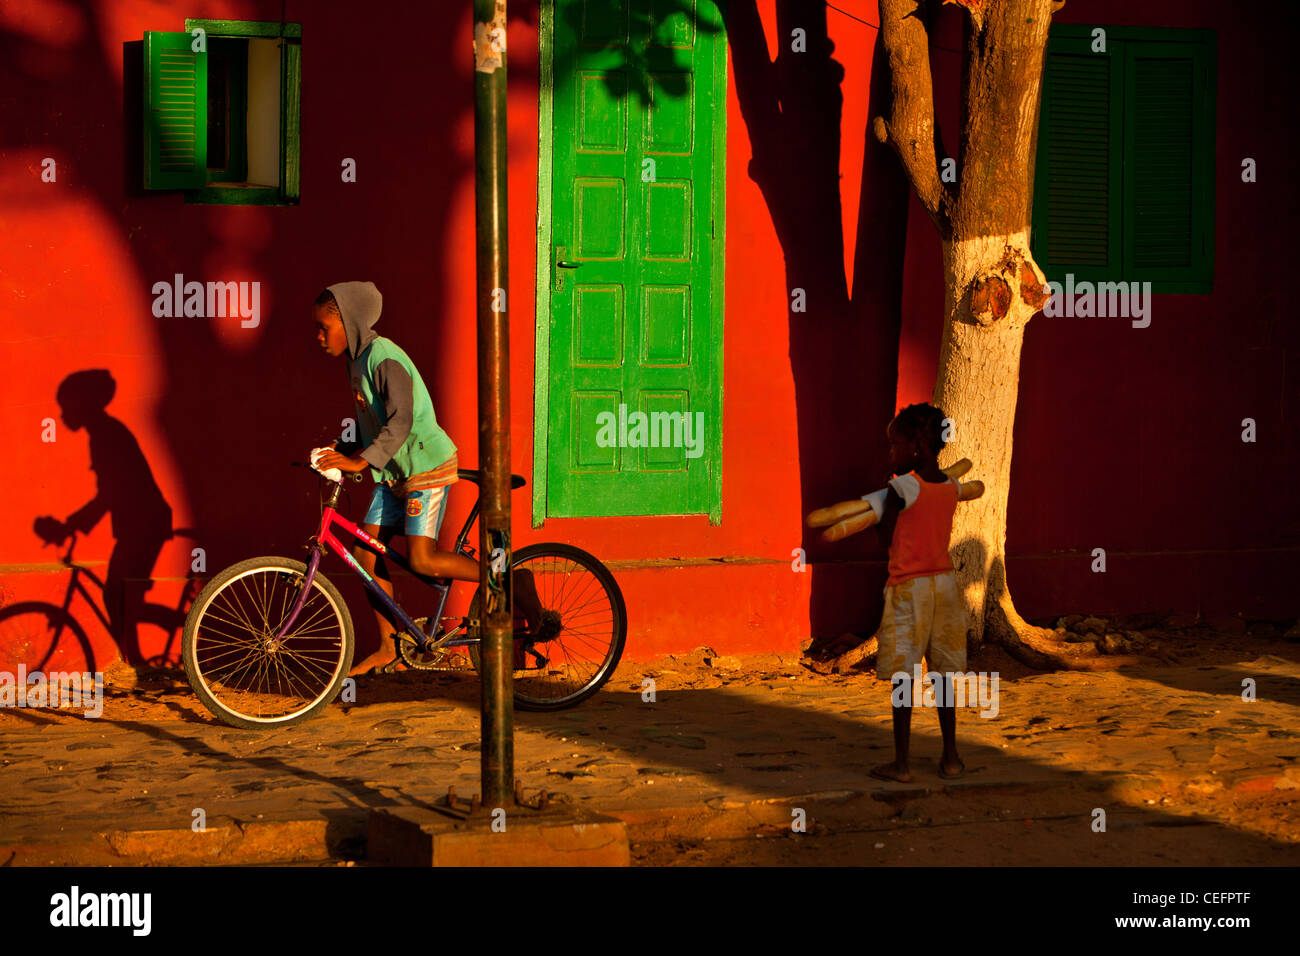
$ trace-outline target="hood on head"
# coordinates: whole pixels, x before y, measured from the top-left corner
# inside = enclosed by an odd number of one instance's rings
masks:
[[[350,357],[355,358],[378,336],[372,327],[379,319],[382,307],[382,295],[372,281],[350,281],[327,286],[338,304],[341,320],[346,332]]]

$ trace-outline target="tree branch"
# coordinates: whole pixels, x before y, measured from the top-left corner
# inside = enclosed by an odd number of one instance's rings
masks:
[[[951,209],[953,198],[940,179],[937,130],[934,117],[932,79],[928,54],[929,36],[923,17],[923,0],[880,0],[881,37],[889,58],[892,100],[888,119],[877,115],[872,122],[873,133],[878,141],[889,144],[899,157],[912,187],[942,236],[951,234]]]

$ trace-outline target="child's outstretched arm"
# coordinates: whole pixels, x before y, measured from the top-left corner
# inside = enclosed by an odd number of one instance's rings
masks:
[[[883,512],[878,524],[880,539],[887,549],[892,545],[892,539],[898,518],[905,506],[904,500],[891,485],[887,490]]]
[[[66,528],[72,531],[79,531],[84,534],[88,534],[108,511],[108,506],[103,495],[97,490],[96,496],[76,512],[69,516],[64,524]]]
[[[821,533],[824,540],[834,542],[858,533],[877,524],[883,511],[888,487],[857,499],[845,501],[811,512],[807,517],[807,526],[826,529]],[[958,501],[967,501],[981,497],[985,491],[982,481],[958,482]],[[962,459],[940,470],[954,481],[969,472],[973,466],[969,459]],[[906,510],[910,503],[910,498],[899,496],[902,503],[900,510]]]

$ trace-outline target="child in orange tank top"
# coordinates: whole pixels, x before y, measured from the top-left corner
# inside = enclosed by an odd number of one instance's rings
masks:
[[[957,753],[955,738],[955,705],[951,675],[965,671],[966,617],[949,554],[949,542],[959,486],[939,469],[936,456],[946,443],[947,420],[941,410],[926,403],[905,407],[887,427],[891,466],[896,476],[891,481],[879,527],[889,550],[889,576],[885,589],[885,607],[878,635],[877,677],[892,680],[893,723],[896,754],[894,762],[873,768],[872,775],[887,780],[910,781],[909,750],[913,674],[924,656],[929,671],[941,675],[934,697],[944,746],[938,772],[944,777],[959,777],[965,768]]]

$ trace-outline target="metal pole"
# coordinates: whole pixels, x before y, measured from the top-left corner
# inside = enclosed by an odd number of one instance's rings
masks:
[[[513,804],[513,622],[510,565],[511,561],[509,348],[508,341],[506,52],[505,48],[506,0],[474,0],[474,40],[475,154],[479,437],[482,511],[480,521],[481,655],[482,663],[481,772],[484,806],[489,810]]]

